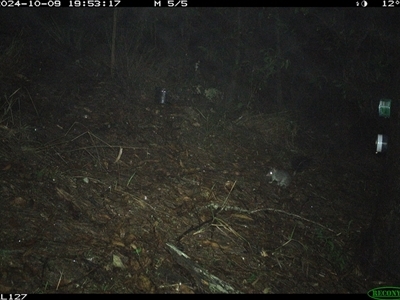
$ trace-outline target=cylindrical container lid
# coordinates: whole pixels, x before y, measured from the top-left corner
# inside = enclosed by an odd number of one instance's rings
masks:
[[[166,102],[167,92],[165,88],[162,88],[160,92],[160,102],[158,103],[162,104],[165,104]]]
[[[378,153],[385,152],[387,151],[388,141],[388,137],[386,135],[378,134],[376,142],[376,152]]]

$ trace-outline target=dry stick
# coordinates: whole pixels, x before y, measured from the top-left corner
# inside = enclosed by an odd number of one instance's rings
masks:
[[[121,146],[117,157],[114,162],[115,163],[117,163],[120,159],[122,155],[123,149]]]
[[[232,186],[229,192],[224,201],[220,211],[222,211],[223,208],[227,202],[229,197],[235,186],[237,181],[235,181]]]
[[[147,147],[135,147],[129,146],[115,145],[111,145],[102,139],[92,133],[92,132],[88,130],[76,136],[68,141],[62,141],[58,143],[53,143],[56,141],[60,139],[61,138],[58,138],[48,143],[44,146],[42,147],[36,148],[37,151],[44,150],[48,148],[53,147],[59,145],[66,144],[70,142],[72,142],[88,133],[89,136],[93,142],[93,137],[101,142],[105,144],[106,145],[96,145],[77,148],[70,151],[70,152],[74,151],[91,149],[92,148],[121,148],[137,150],[145,150],[149,148]],[[78,122],[74,122],[69,128],[65,134],[64,133],[64,138],[69,133],[76,124],[82,124]]]
[[[60,275],[57,285],[56,289],[57,291],[60,285],[61,280],[63,275],[63,270],[62,272],[61,270]]]
[[[0,119],[0,121],[5,121],[5,118],[7,114],[10,114],[11,120],[13,124],[14,122],[12,108],[13,105],[16,100],[12,99],[12,96],[17,93],[20,89],[19,87],[16,91],[14,91],[7,99],[7,96],[5,96],[6,103],[1,107],[3,109],[4,106],[4,111],[2,116]]]
[[[37,116],[39,116],[38,110],[37,109],[31,96],[28,90],[26,88],[26,92],[27,92],[33,106],[35,110]]]
[[[92,144],[96,146],[95,142],[93,138],[94,137],[103,142],[105,142],[98,138],[96,138],[98,137],[94,135],[89,132],[89,136],[91,141],[92,141]],[[101,165],[101,160],[99,152],[99,148],[95,147],[96,155],[97,153],[98,164]],[[107,143],[106,143],[107,145],[109,144]]]
[[[244,209],[238,207],[228,206],[224,206],[225,202],[222,206],[212,203],[204,207],[207,208],[211,208],[215,210],[223,211],[232,210],[250,214],[256,213],[260,211],[271,211],[285,214],[305,221],[316,225],[326,229],[334,233],[338,236],[342,233],[337,233],[333,230],[321,224],[311,220],[292,213],[287,212],[282,210],[272,208],[258,209],[252,211]]]
[[[255,213],[255,212],[264,210],[276,212],[282,213],[287,215],[295,217],[310,223],[317,225],[330,231],[334,233],[336,233],[335,231],[321,224],[306,218],[300,216],[296,214],[290,213],[282,210],[270,208],[264,208],[266,209],[255,210],[257,211],[253,211],[250,213]],[[339,234],[336,235],[340,235],[340,232]]]

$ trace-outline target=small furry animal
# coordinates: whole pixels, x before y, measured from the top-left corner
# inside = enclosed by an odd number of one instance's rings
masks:
[[[287,171],[283,170],[280,170],[273,168],[268,172],[267,176],[270,177],[271,177],[271,179],[270,183],[272,183],[275,181],[277,182],[278,186],[284,187],[288,187],[291,182],[292,179],[290,175]]]

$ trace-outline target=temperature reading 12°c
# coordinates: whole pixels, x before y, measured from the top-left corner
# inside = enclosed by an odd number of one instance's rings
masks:
[[[399,0],[383,0],[382,8],[383,7],[395,7],[399,6],[400,2]]]

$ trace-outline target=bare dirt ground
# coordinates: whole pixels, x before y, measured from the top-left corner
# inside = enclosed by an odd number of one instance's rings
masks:
[[[261,113],[248,110],[232,116],[218,101],[189,86],[179,92],[171,88],[170,104],[156,104],[153,91],[155,82],[147,82],[148,88],[139,88],[129,93],[124,93],[124,87],[105,77],[99,78],[93,70],[79,62],[69,62],[62,67],[47,62],[39,75],[29,77],[14,71],[3,76],[0,128],[0,212],[2,223],[0,242],[0,289],[2,293],[201,293],[222,292],[263,293],[364,293],[380,284],[390,285],[390,279],[379,281],[365,274],[355,258],[360,232],[368,227],[372,213],[366,202],[378,187],[366,176],[375,162],[370,158],[336,152],[330,138],[324,137],[304,125],[297,123],[293,112]],[[290,186],[284,189],[269,181],[265,174],[271,166],[290,170],[290,160],[296,156],[310,157],[312,162],[307,169],[294,175]]]

